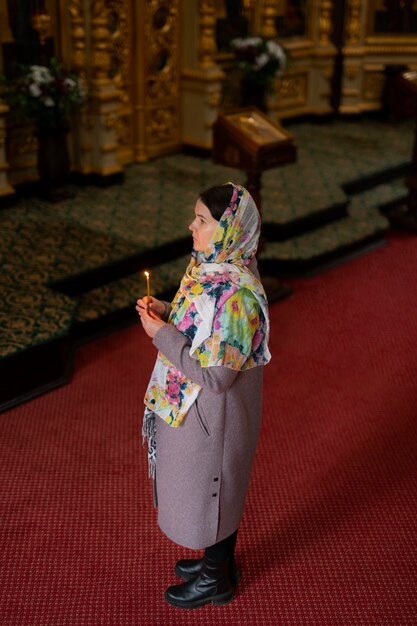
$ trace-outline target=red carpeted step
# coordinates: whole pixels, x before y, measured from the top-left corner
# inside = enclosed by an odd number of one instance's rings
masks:
[[[1,518],[0,623],[9,626],[235,626],[246,623],[262,626],[413,626],[417,612],[415,540],[416,534],[416,451],[417,239],[396,235],[385,248],[309,280],[296,281],[295,297],[271,306],[271,362],[265,370],[264,420],[247,505],[238,541],[237,558],[243,574],[235,601],[224,607],[209,606],[188,613],[163,602],[163,589],[176,580],[172,568],[176,559],[193,554],[171,543],[157,528],[140,431],[143,392],[156,354],[139,325],[88,345],[79,352],[72,383],[1,416]]]

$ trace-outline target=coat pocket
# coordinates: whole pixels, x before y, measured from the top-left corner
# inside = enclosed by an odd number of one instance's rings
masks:
[[[202,412],[199,406],[198,397],[195,402],[195,405],[197,420],[202,430],[207,437],[211,436],[211,434],[207,421]]]

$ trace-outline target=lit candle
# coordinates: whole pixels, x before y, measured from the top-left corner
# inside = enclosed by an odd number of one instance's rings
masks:
[[[147,282],[147,312],[149,315],[150,305],[150,273],[147,271],[144,272]]]

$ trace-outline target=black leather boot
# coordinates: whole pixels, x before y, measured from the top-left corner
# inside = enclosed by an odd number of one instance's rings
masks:
[[[229,560],[220,562],[214,561],[205,556],[202,560],[202,564],[199,574],[191,580],[182,584],[169,587],[164,594],[165,600],[172,605],[182,608],[191,609],[200,607],[210,602],[216,605],[226,604],[232,600],[234,593],[234,587],[231,582],[229,576]]]
[[[203,563],[203,558],[198,559],[184,559],[177,562],[174,567],[174,570],[178,577],[186,581],[190,580],[199,574]],[[240,570],[238,569],[234,558],[233,557],[229,567],[229,575],[232,585],[236,585],[239,583],[241,575]]]

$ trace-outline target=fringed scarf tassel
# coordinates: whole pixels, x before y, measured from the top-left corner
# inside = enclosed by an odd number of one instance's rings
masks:
[[[143,418],[142,433],[142,444],[144,445],[146,440],[148,447],[148,473],[150,478],[155,479],[156,471],[156,431],[155,414],[146,407]]]

